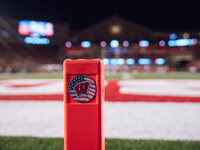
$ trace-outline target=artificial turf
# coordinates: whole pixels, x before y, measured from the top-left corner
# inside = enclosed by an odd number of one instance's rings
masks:
[[[156,140],[136,140],[116,139],[106,139],[105,146],[106,150],[199,150],[200,148],[200,141],[176,141]],[[45,138],[25,137],[0,137],[0,150],[64,150],[64,139],[62,138]],[[78,145],[78,140],[77,143]]]

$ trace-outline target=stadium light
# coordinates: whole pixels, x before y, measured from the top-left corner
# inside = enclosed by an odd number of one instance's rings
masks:
[[[101,41],[100,44],[101,47],[106,47],[107,43],[105,41]]]
[[[165,59],[163,58],[159,58],[155,59],[155,64],[160,65],[164,65],[165,63]]]
[[[150,65],[151,64],[151,60],[147,58],[141,58],[138,60],[138,64],[143,65]]]
[[[173,40],[177,39],[177,34],[173,33],[169,35],[169,39]]]
[[[72,44],[70,41],[67,41],[65,44],[66,47],[69,48],[73,45]]]
[[[30,37],[26,37],[24,40],[25,43],[28,44],[35,44],[44,45],[48,45],[50,42],[51,41],[47,38],[36,38]]]
[[[139,46],[142,47],[148,47],[149,45],[149,41],[146,40],[142,40],[139,42]]]
[[[120,65],[124,65],[124,61],[125,62],[123,58],[118,58],[117,60],[117,64]]]
[[[123,45],[124,47],[128,47],[129,46],[129,42],[127,41],[123,41]]]
[[[81,44],[82,47],[85,48],[89,48],[91,46],[91,42],[89,41],[82,41]]]
[[[189,39],[190,36],[189,33],[183,33],[183,38],[185,39]]]
[[[195,39],[184,39],[170,40],[168,42],[168,46],[172,47],[177,46],[185,46],[196,45],[197,43],[197,39],[193,38]]]
[[[159,45],[160,47],[164,47],[166,44],[167,43],[163,40],[161,40],[160,42],[159,40]]]
[[[135,60],[133,58],[130,58],[126,59],[126,64],[129,65],[134,65],[135,64]]]
[[[118,25],[113,25],[111,28],[111,32],[114,34],[119,34],[121,31],[121,27]]]
[[[113,48],[117,48],[119,45],[119,41],[117,40],[113,40],[110,42],[110,46]]]
[[[118,63],[117,59],[113,58],[114,59],[110,59],[110,64],[113,65],[117,65]]]
[[[106,58],[102,59],[102,60],[104,64],[105,65],[109,65],[109,59],[107,58]]]

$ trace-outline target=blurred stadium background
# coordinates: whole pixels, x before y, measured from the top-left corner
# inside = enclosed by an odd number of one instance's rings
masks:
[[[103,60],[106,66],[106,73],[109,74],[121,73],[126,72],[134,74],[141,73],[155,73],[182,72],[188,72],[195,73],[200,71],[200,61],[199,42],[200,32],[196,30],[175,32],[157,31],[148,28],[117,16],[106,19],[94,25],[88,27],[80,31],[74,32],[70,32],[70,25],[65,23],[48,22],[33,20],[20,20],[6,16],[1,16],[0,21],[1,32],[0,37],[1,42],[0,53],[1,57],[0,64],[0,72],[3,73],[26,72],[62,72],[62,62],[66,59],[99,59]]]
[[[100,59],[105,63],[106,83],[106,113],[105,120],[106,149],[133,149],[139,147],[139,149],[174,149],[200,149],[200,123],[199,119],[200,107],[200,40],[200,30],[164,31],[152,29],[119,16],[113,16],[97,23],[89,26],[82,30],[78,31],[72,31],[70,24],[64,23],[39,20],[23,19],[14,18],[4,14],[0,14],[0,115],[0,145],[0,149],[11,149],[13,144],[13,139],[25,146],[25,149],[34,143],[34,139],[30,139],[27,145],[19,140],[26,141],[26,139],[21,138],[3,137],[7,136],[61,137],[63,137],[62,78],[62,64],[65,59]],[[49,149],[55,149],[54,145],[51,145],[55,139],[45,144],[36,144],[37,149],[43,146]],[[23,146],[18,145],[14,149],[23,149]],[[61,150],[63,142],[57,142]],[[176,141],[172,147],[165,146],[170,144]],[[117,139],[130,139],[126,141],[115,140]],[[164,140],[174,140],[167,142],[163,144]],[[141,139],[149,141],[136,141]],[[48,147],[49,143],[52,147]]]

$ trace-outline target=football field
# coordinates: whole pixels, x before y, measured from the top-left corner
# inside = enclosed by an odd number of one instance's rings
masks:
[[[199,74],[192,75],[188,74],[182,75],[177,74],[175,75],[162,75],[163,77],[155,77],[158,75],[149,75],[148,80],[146,75],[140,76],[133,76],[127,79],[120,79],[124,75],[114,75],[106,76],[105,117],[105,125],[106,149],[113,148],[112,142],[120,149],[118,144],[122,143],[121,149],[137,149],[138,142],[144,146],[138,149],[146,149],[157,144],[158,147],[154,147],[155,149],[162,148],[162,144],[170,142],[175,143],[174,146],[186,145],[182,149],[188,149],[187,146],[192,145],[191,149],[198,149],[200,138],[200,121],[199,117],[200,111],[200,78]],[[16,75],[0,76],[0,114],[2,114],[0,118],[0,134],[2,141],[12,142],[8,141],[22,136],[27,138],[20,138],[28,141],[32,140],[41,141],[49,140],[62,141],[64,133],[63,112],[63,83],[61,74],[55,74],[51,75],[43,74],[31,74],[27,75],[17,74]],[[28,138],[29,136],[39,138]],[[143,144],[146,143],[147,148]],[[135,144],[136,147],[131,147]],[[122,147],[126,145],[128,147]],[[118,149],[116,147],[112,149]],[[14,136],[13,138],[9,136]]]

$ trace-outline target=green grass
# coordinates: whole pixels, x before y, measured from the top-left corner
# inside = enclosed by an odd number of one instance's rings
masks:
[[[111,139],[106,139],[106,150],[199,150],[200,148],[200,141],[175,141],[155,140],[131,140]],[[44,138],[24,137],[0,137],[0,150],[63,150],[64,148],[64,142],[63,138]]]
[[[138,79],[200,79],[200,73],[194,73],[196,74],[188,73],[172,73],[168,74],[142,74],[130,75],[131,78]],[[7,73],[9,74],[4,73],[0,73],[0,79],[4,79],[21,78],[63,78],[63,74],[61,73]],[[121,74],[113,74],[111,75],[105,75],[105,78],[108,79],[120,79],[124,76]]]

